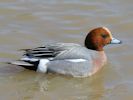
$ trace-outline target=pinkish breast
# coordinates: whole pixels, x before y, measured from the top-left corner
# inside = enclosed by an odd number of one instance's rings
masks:
[[[93,61],[93,65],[94,65],[91,73],[89,74],[91,75],[95,74],[97,72],[106,64],[107,60],[107,58],[104,52],[105,51],[99,51],[101,52],[97,52],[92,55]]]

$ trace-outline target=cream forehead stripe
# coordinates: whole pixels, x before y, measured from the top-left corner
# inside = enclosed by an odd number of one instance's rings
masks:
[[[113,37],[110,30],[107,28],[105,27],[101,27],[108,32],[112,40]]]

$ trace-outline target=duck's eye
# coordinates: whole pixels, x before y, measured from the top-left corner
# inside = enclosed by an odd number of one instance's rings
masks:
[[[103,39],[104,38],[107,38],[109,36],[105,34],[102,34]]]

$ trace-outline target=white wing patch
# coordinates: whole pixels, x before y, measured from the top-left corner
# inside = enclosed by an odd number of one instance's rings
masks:
[[[35,62],[39,60],[40,59],[26,57],[21,58],[22,61],[30,61]]]
[[[87,60],[85,59],[66,59],[66,61],[75,62],[75,63],[80,62],[85,62]]]
[[[38,72],[46,73],[47,71],[47,63],[50,61],[47,59],[40,59],[38,66],[37,71]]]

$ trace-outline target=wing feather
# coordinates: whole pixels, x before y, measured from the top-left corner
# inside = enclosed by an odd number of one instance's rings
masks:
[[[53,58],[57,60],[60,59],[75,59],[75,58],[79,59],[84,58],[82,59],[86,58],[86,50],[87,50],[86,48],[81,46],[77,44],[69,43],[54,43],[52,44],[48,44],[41,47],[39,47],[31,49],[25,49],[25,51],[24,55],[32,58],[36,58],[40,59],[47,58]]]

